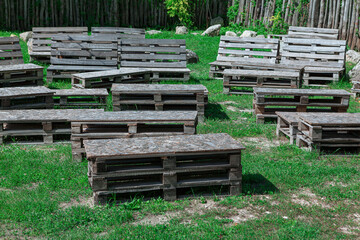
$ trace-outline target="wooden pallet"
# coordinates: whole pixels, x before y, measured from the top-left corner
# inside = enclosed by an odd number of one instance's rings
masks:
[[[52,38],[57,35],[62,34],[73,34],[88,35],[88,27],[33,27],[32,30],[33,34],[32,35],[32,48],[28,50],[31,60],[35,60],[49,63],[51,55],[51,46]]]
[[[185,81],[189,80],[190,75],[190,71],[186,66],[186,40],[182,39],[123,39],[121,42],[120,68],[145,68],[151,71],[150,79],[153,81],[168,80],[174,80]]]
[[[81,118],[71,118],[72,126],[72,151],[73,159],[77,161],[81,160],[84,156],[85,151],[83,143],[84,140],[97,139],[124,138],[162,136],[171,135],[196,134],[197,119],[197,111],[174,111],[162,112],[140,111],[125,111],[123,112],[105,112],[100,115],[96,113],[85,116],[81,116]]]
[[[137,68],[127,68],[125,69],[113,70],[93,72],[74,74],[72,76],[72,85],[77,86],[83,88],[96,88],[98,87],[110,89],[113,83],[150,83],[150,77],[151,71],[145,69]]]
[[[322,28],[301,27],[294,26],[290,26],[288,31],[288,35],[287,36],[291,38],[310,39],[321,39],[336,40],[338,39],[339,31],[338,29]]]
[[[45,110],[22,110],[0,111],[0,144],[4,143],[12,144],[10,143],[29,144],[51,144],[60,141],[70,141],[71,129],[71,125],[68,118],[73,117],[81,117],[81,115],[86,115],[90,113],[99,114],[103,113],[103,110],[97,109],[56,109],[58,110],[50,109]]]
[[[205,112],[205,97],[207,90],[203,85],[191,85],[169,84],[114,84],[112,88],[113,107],[114,111],[131,110],[142,110],[163,111],[186,110],[197,111],[199,121],[203,121]]]
[[[224,77],[223,86],[223,92],[226,94],[253,94],[252,90],[238,90],[233,88],[240,88],[238,87],[247,88],[260,87],[283,88],[299,88],[301,80],[301,71],[296,72],[273,70],[253,70],[231,69],[226,69],[223,73],[223,79]]]
[[[299,133],[297,139],[297,145],[300,147],[306,147],[313,149],[321,150],[325,148],[338,149],[348,149],[352,148],[359,152],[360,148],[360,113],[324,113],[320,114],[315,114],[307,116],[299,116]]]
[[[31,64],[18,64],[16,65],[8,65],[0,66],[0,88],[3,87],[29,86],[43,86],[43,67],[37,65]]]
[[[17,37],[0,37],[0,65],[9,65],[24,64],[23,57],[21,49],[19,42],[19,38]]]
[[[145,29],[135,28],[114,27],[92,27],[91,29],[92,35],[96,36],[107,35],[114,35],[117,37],[118,41],[118,59],[120,63],[121,49],[121,40],[124,39],[145,39]]]
[[[248,63],[257,63],[260,67],[262,63],[266,64],[271,63],[275,65],[279,50],[279,40],[277,39],[244,38],[236,37],[221,36],[219,46],[218,54],[217,58],[215,62],[210,63],[210,70],[209,77],[211,78],[222,79],[224,70],[231,68],[231,64],[235,62],[244,62],[245,66]]]
[[[42,86],[38,87],[20,87],[4,88],[0,88],[0,110],[17,109],[38,109],[45,108],[50,109],[54,107],[53,99],[54,91]]]
[[[304,72],[304,85],[309,86],[325,86],[330,83],[338,81],[344,72],[345,66],[346,41],[340,40],[311,39],[284,38],[283,42],[284,44],[281,54],[281,64],[299,65],[305,67]]]
[[[53,42],[51,46],[51,64],[47,70],[47,82],[50,83],[54,79],[66,79],[71,78],[71,74],[85,72],[100,71],[117,69],[117,59],[118,55],[117,50],[117,40],[115,36],[95,36],[73,35],[57,35],[53,37]]]
[[[61,108],[102,108],[106,109],[107,105],[107,101],[108,93],[106,89],[56,89],[54,96],[54,106]]]
[[[263,88],[254,88],[254,106],[257,122],[258,123],[264,123],[265,118],[277,118],[276,111],[286,112],[346,112],[348,107],[351,94],[344,90],[318,89],[285,89]]]
[[[99,140],[88,140],[84,142],[87,157],[89,161],[89,178],[94,194],[94,200],[96,204],[104,204],[110,201],[119,201],[126,199],[127,195],[134,193],[157,192],[155,197],[162,197],[166,200],[175,200],[181,197],[184,190],[201,187],[218,186],[229,187],[229,195],[237,195],[241,193],[242,172],[241,165],[241,150],[246,149],[227,134],[207,134],[205,135],[188,135],[145,138]],[[211,194],[211,191],[204,194]]]

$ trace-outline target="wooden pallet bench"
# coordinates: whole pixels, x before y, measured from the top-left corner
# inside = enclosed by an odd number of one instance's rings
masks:
[[[110,70],[117,69],[117,59],[118,55],[117,50],[117,40],[115,36],[94,36],[72,35],[57,35],[53,37],[53,41],[51,47],[51,64],[47,70],[47,82],[49,83],[53,81],[53,79],[70,79],[72,74],[77,73]]]
[[[76,118],[70,118],[72,125],[72,151],[73,159],[78,161],[84,157],[85,150],[83,144],[84,140],[99,139],[124,138],[139,137],[148,137],[172,135],[192,134],[196,134],[197,118],[197,111],[174,111],[162,112],[140,111],[125,111],[123,112],[105,112],[101,114],[94,113]]]
[[[43,85],[43,67],[32,64],[24,64],[23,57],[18,37],[0,37],[0,87],[31,86],[39,86]]]
[[[339,31],[338,29],[322,28],[301,27],[294,26],[290,26],[288,31],[288,35],[287,36],[291,38],[312,39],[321,39],[336,40],[338,39]]]
[[[146,69],[136,68],[125,68],[127,69],[112,70],[92,72],[75,74],[72,75],[72,85],[77,87],[84,88],[96,88],[98,87],[110,89],[113,83],[150,83],[150,77],[151,71]]]
[[[351,94],[344,90],[320,89],[285,89],[263,88],[254,88],[254,106],[257,123],[264,123],[265,118],[277,118],[276,112],[342,112],[346,112],[349,106],[349,102]]]
[[[102,108],[106,109],[108,93],[106,89],[56,89],[54,96],[54,106],[61,108]]]
[[[135,28],[114,27],[92,27],[91,29],[92,35],[96,36],[107,35],[114,35],[117,37],[118,41],[118,59],[120,63],[121,49],[121,40],[124,39],[145,39],[145,29]]]
[[[15,143],[24,144],[51,144],[60,141],[69,141],[71,133],[71,125],[68,118],[73,117],[81,117],[81,115],[87,115],[90,113],[102,114],[104,110],[98,109],[47,109],[45,110],[10,110],[0,111],[0,143],[9,144]]]
[[[299,88],[302,76],[301,71],[295,72],[297,71],[289,72],[291,71],[269,70],[254,70],[232,69],[225,69],[223,73],[223,92],[226,94],[253,94],[252,90],[243,90],[235,89],[240,87],[243,88],[263,87],[280,88]]]
[[[32,48],[28,50],[31,60],[36,60],[49,63],[51,55],[51,48],[52,38],[57,35],[64,34],[73,34],[88,35],[88,27],[33,27],[32,30],[33,34],[32,35]]]
[[[43,67],[33,64],[18,64],[16,65],[8,65],[0,66],[0,88],[5,87],[28,86],[41,86],[44,84],[43,79]]]
[[[360,149],[360,113],[323,113],[321,114],[316,114],[304,116],[300,116],[299,125],[299,132],[296,140],[297,146],[310,148],[311,150],[315,149],[319,151],[331,148],[332,152],[352,151],[354,150],[358,153]]]
[[[42,86],[38,87],[18,87],[4,88],[0,88],[0,110],[17,109],[40,109],[45,108],[50,109],[54,107],[53,99],[54,91]]]
[[[226,69],[232,68],[232,63],[237,62],[243,62],[244,64],[251,63],[260,65],[270,63],[275,64],[277,60],[276,59],[278,55],[279,49],[279,40],[277,39],[244,38],[236,37],[221,36],[217,58],[215,62],[210,63],[210,70],[209,77],[211,78],[222,79],[223,75],[223,71]]]
[[[174,80],[185,81],[189,80],[190,75],[190,71],[186,66],[187,63],[186,58],[186,39],[122,39],[121,44],[120,69],[129,68],[145,68],[151,71],[151,81],[170,80]]]
[[[205,96],[207,89],[202,85],[163,84],[114,84],[112,88],[113,107],[114,111],[133,110],[171,111],[189,110],[198,112],[198,117],[199,121],[203,121],[205,112]]]
[[[208,134],[204,135],[189,135],[123,139],[89,140],[84,141],[87,158],[89,162],[89,180],[94,193],[94,201],[97,205],[113,201],[129,200],[129,195],[136,193],[147,195],[152,193],[154,197],[162,197],[166,200],[174,200],[191,195],[191,189],[198,194],[195,189],[206,187],[219,187],[223,190],[222,194],[235,195],[241,194],[242,171],[241,162],[241,151],[245,148],[227,134]],[[200,194],[213,194],[212,189]]]
[[[311,39],[284,38],[283,42],[284,44],[281,54],[281,64],[297,65],[305,67],[303,77],[305,86],[325,86],[330,83],[339,81],[345,69],[346,41],[340,40]]]

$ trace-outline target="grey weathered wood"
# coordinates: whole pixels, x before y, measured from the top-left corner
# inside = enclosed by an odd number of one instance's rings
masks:
[[[113,104],[113,108],[115,111],[124,110],[153,110],[158,111],[179,110],[196,110],[198,113],[199,121],[204,121],[205,107],[207,95],[207,89],[202,85],[191,85],[169,84],[113,84],[112,90]]]
[[[136,68],[125,68],[127,69],[112,70],[92,72],[76,74],[73,74],[72,79],[72,85],[79,85],[84,88],[91,88],[100,87],[111,88],[113,83],[149,83],[150,79],[150,75],[151,71],[146,69]]]
[[[0,37],[0,65],[20,64],[24,63],[20,45],[19,43],[19,39],[16,37]]]
[[[262,63],[276,63],[276,59],[278,55],[279,49],[279,39],[270,39],[248,38],[232,37],[222,36],[220,40],[217,61],[210,63],[210,77],[222,78],[223,70],[229,68],[229,62],[244,62],[244,66],[247,63],[259,64],[260,67]]]
[[[43,67],[33,64],[18,64],[14,65],[0,65],[0,88],[3,87],[27,86],[39,86],[43,85]]]
[[[152,71],[151,80],[156,81],[170,79],[188,81],[190,70],[186,68],[186,41],[183,39],[121,39],[121,50],[120,48],[121,55],[120,64],[121,68],[133,67],[144,68],[151,68]],[[167,71],[168,68],[172,71]],[[180,71],[173,71],[178,69]]]
[[[317,39],[330,39],[334,40],[338,39],[339,29],[321,28],[299,27],[295,26],[290,26],[289,29],[288,33],[288,37],[295,38],[299,38],[312,39],[316,38]]]
[[[254,88],[254,108],[258,123],[263,123],[265,118],[277,118],[276,112],[324,112],[346,112],[348,107],[351,94],[344,90],[322,89],[284,89],[262,88]]]
[[[197,116],[197,111],[178,111],[162,112],[140,111],[125,111],[123,112],[105,112],[101,114],[94,112],[84,116],[75,116],[69,119],[72,123],[72,151],[74,160],[79,160],[84,156],[85,150],[83,144],[83,140],[96,139],[127,138],[132,137],[148,137],[169,135],[196,134]]]
[[[20,87],[4,88],[0,88],[0,98],[4,98],[18,96],[28,96],[40,94],[49,95],[53,95],[55,91],[42,86],[38,86],[40,87]]]
[[[55,78],[70,78],[70,74],[82,72],[108,70],[113,69],[117,69],[117,60],[118,54],[117,47],[118,45],[116,36],[106,35],[108,36],[68,35],[57,35],[53,37],[53,42],[51,46],[51,65],[48,69],[48,74],[47,81],[50,82]],[[96,52],[96,54],[92,53]]]
[[[39,61],[50,62],[51,50],[52,37],[59,34],[78,34],[87,35],[88,31],[87,27],[33,27],[32,30],[33,34],[32,36],[33,40],[33,44],[32,48],[29,52],[30,57]]]

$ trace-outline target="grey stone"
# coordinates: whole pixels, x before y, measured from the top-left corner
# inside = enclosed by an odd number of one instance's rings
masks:
[[[237,35],[235,32],[231,31],[227,31],[225,34],[225,36],[229,36],[236,37]]]
[[[353,81],[356,77],[356,79],[359,79],[360,75],[360,62],[358,62],[355,66],[349,73],[349,75]]]
[[[32,34],[34,34],[30,31],[26,32],[24,32],[19,35],[20,36],[20,40],[21,39],[25,42],[27,42],[31,37],[32,39]]]
[[[199,58],[197,54],[193,51],[188,49],[186,49],[186,55],[187,63],[197,63],[199,62]]]
[[[186,34],[188,33],[188,31],[187,27],[183,26],[177,26],[176,29],[176,34],[181,34],[179,35]]]
[[[243,38],[247,38],[256,37],[257,35],[257,33],[253,31],[247,30],[243,32],[240,37]]]
[[[204,36],[206,35],[211,36],[219,36],[221,25],[219,24],[217,25],[215,25],[211,26],[207,29],[200,35]]]
[[[161,31],[155,30],[150,30],[145,32],[148,33],[146,34],[153,35],[161,33]]]
[[[356,64],[360,61],[360,53],[357,52],[353,50],[349,50],[348,52],[347,50],[346,57],[346,61],[348,62],[352,62]]]
[[[32,52],[33,48],[33,38],[30,38],[28,42],[27,41],[28,51],[29,53]]]
[[[210,23],[211,27],[212,25],[216,25],[221,24],[219,25],[224,26],[224,21],[222,17],[218,16],[218,17],[211,19]]]

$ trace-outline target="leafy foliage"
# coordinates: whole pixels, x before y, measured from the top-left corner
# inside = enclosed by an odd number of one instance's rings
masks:
[[[165,0],[165,3],[170,17],[177,17],[179,21],[180,24],[184,25],[189,27],[193,25],[192,17],[191,8],[189,1],[190,0]]]

